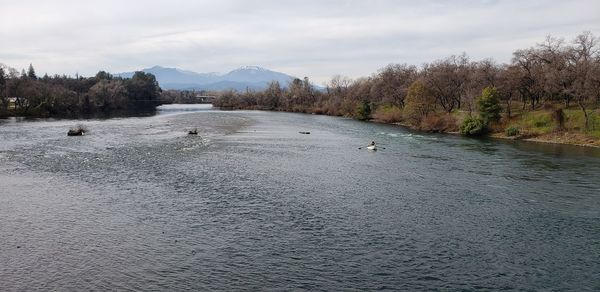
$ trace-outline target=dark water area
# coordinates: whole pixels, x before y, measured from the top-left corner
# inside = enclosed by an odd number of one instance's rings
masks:
[[[341,118],[299,114],[243,111],[221,112],[202,107],[171,105],[159,109],[156,116],[99,120],[0,120],[0,291],[56,290],[60,291],[111,290],[177,291],[186,290],[407,290],[530,290],[600,291],[600,153],[597,149],[545,144],[470,139],[456,136],[419,134],[394,126],[360,122]],[[66,137],[66,130],[79,122],[90,130],[83,137]],[[379,152],[359,149],[373,139],[381,144]],[[188,129],[197,128],[200,136],[187,136]]]

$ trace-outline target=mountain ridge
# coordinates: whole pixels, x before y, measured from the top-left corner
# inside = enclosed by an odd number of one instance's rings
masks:
[[[162,89],[193,90],[225,90],[229,89],[238,90],[244,90],[248,89],[259,90],[266,89],[271,81],[278,81],[282,87],[287,87],[290,82],[296,77],[261,67],[257,66],[243,66],[223,74],[212,72],[202,73],[176,68],[157,66],[150,67],[140,70],[154,75]],[[114,75],[119,77],[128,78],[133,76],[134,72],[122,72]]]

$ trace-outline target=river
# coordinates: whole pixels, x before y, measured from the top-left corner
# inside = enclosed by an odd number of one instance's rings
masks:
[[[600,150],[591,148],[478,139],[411,132],[399,127],[325,116],[257,111],[216,111],[206,106],[174,106],[161,107],[157,116],[100,120],[27,120],[11,119],[0,121],[0,291],[56,290],[60,291],[105,290],[179,291],[184,290],[456,290],[600,290]],[[83,137],[67,137],[66,131],[79,122],[90,131]],[[373,139],[381,145],[378,151],[359,149]],[[187,136],[187,130],[197,128],[200,136]]]

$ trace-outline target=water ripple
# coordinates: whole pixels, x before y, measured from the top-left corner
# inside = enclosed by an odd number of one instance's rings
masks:
[[[259,112],[219,112],[204,110],[182,114],[167,112],[154,117],[82,122],[91,130],[88,136],[72,138],[64,134],[73,121],[6,122],[0,129],[0,291],[24,290],[335,290],[599,290],[600,237],[600,158],[553,148],[560,156],[518,145],[447,136],[410,133],[397,127],[322,116]],[[374,138],[385,147],[376,152],[357,149]],[[201,135],[190,138],[185,130],[196,127]],[[311,135],[299,135],[298,131],[310,131]]]

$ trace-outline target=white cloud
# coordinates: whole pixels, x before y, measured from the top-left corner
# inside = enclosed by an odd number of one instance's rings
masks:
[[[299,76],[308,76],[320,83],[336,73],[357,77],[369,75],[388,63],[401,62],[416,64],[464,52],[476,59],[491,57],[506,63],[515,49],[531,46],[549,34],[571,38],[586,29],[600,35],[600,2],[592,0],[566,1],[549,0],[525,1],[508,0],[408,1],[379,0],[371,1],[349,0],[319,1],[249,1],[237,0],[215,1],[123,1],[109,0],[92,3],[84,1],[0,1],[0,62],[20,68],[33,62],[38,72],[92,75],[100,69],[114,72],[127,71],[157,65],[171,66],[197,71],[226,71],[242,65],[259,65]]]

